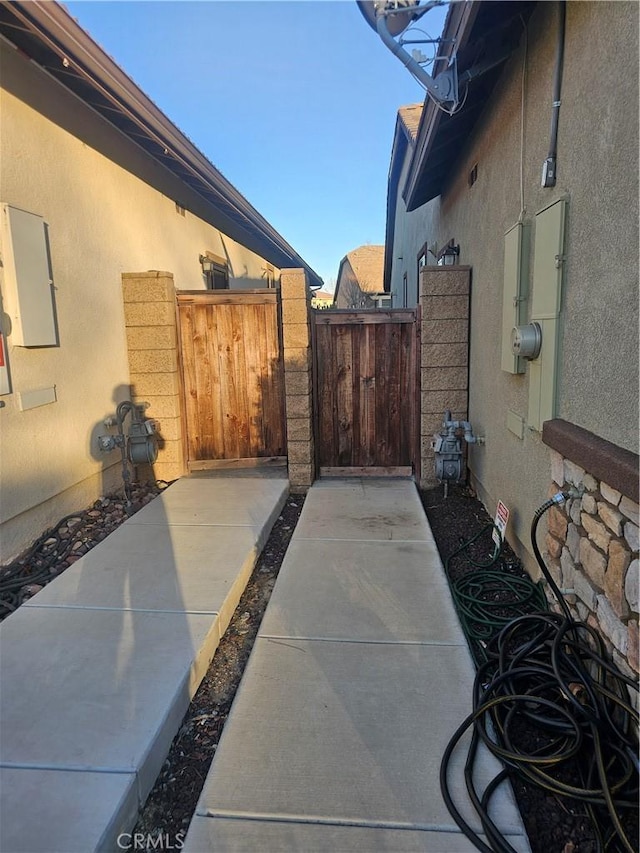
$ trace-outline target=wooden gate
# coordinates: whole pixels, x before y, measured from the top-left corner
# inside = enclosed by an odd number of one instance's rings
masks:
[[[356,312],[345,310],[314,312],[314,382],[316,421],[316,448],[320,475],[419,474],[419,371],[417,311],[396,309],[387,311],[375,310]]]
[[[247,466],[286,461],[286,449],[283,365],[279,335],[277,294],[275,290],[254,290],[250,291],[184,291],[177,294],[183,391],[186,431],[187,462],[189,470],[223,467],[232,465]]]

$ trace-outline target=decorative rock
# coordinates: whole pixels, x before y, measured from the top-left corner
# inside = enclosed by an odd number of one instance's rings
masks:
[[[584,604],[589,612],[595,610],[597,599],[596,591],[593,588],[586,577],[580,572],[576,571],[574,579],[574,589],[575,593]],[[578,608],[580,613],[580,604],[578,601]],[[581,618],[586,618],[588,613]]]
[[[601,481],[600,488],[600,492],[603,498],[607,501],[614,506],[618,505],[622,496],[620,492],[614,489],[605,483]]]
[[[624,544],[618,540],[613,540],[610,545],[608,562],[604,582],[604,590],[616,615],[626,619],[629,615],[629,610],[624,590],[626,572],[630,562],[630,555]]]
[[[586,513],[581,513],[581,522],[589,537],[602,551],[607,552],[611,539],[611,535],[603,524],[591,516]]]
[[[577,527],[573,522],[568,527],[566,543],[570,553],[574,561],[579,561],[579,546],[581,537]]]
[[[609,547],[609,542],[611,542],[611,535],[605,526],[591,515],[585,512],[583,512],[580,518],[583,526],[592,542],[595,542],[600,550],[606,552]]]
[[[634,525],[629,521],[624,526],[624,536],[632,552],[638,552],[640,545],[639,530],[638,526]]]
[[[581,621],[586,621],[589,614],[589,610],[585,604],[578,600],[576,603],[576,609],[579,617]]]
[[[568,460],[565,459],[564,464],[564,479],[566,483],[570,483],[576,486],[582,485],[584,481],[585,470],[577,465]]]
[[[640,508],[637,503],[634,502],[627,497],[623,496],[619,505],[619,508],[623,515],[624,515],[636,524],[639,524]]]
[[[626,626],[619,620],[611,607],[607,598],[602,595],[597,595],[597,614],[603,634],[610,639],[614,646],[624,655],[626,655],[628,646],[628,638]]]
[[[629,566],[627,572],[624,586],[625,596],[631,610],[635,612],[639,612],[639,575],[640,567],[639,560],[635,559]]]
[[[546,540],[546,544],[547,552],[552,559],[557,559],[560,557],[562,550],[562,543],[551,534],[547,534]]]
[[[627,659],[630,666],[637,674],[640,671],[639,660],[639,626],[637,621],[633,620],[627,624]]]
[[[586,490],[592,492],[597,491],[598,487],[598,481],[590,474],[586,473],[583,479],[583,484]]]
[[[575,564],[569,551],[566,547],[562,549],[560,561],[562,570],[563,589],[573,589],[575,577]]]
[[[564,472],[563,457],[555,450],[550,450],[551,472],[552,479],[555,483],[559,483],[561,488],[564,481]]]
[[[583,496],[582,501],[582,509],[586,512],[595,515],[597,511],[597,506],[596,501],[593,495],[587,493]]]
[[[566,516],[555,506],[549,510],[548,517],[548,531],[559,539],[564,540],[566,537],[568,522]]]
[[[581,519],[581,500],[574,500],[571,504],[569,515],[574,524],[580,525]]]
[[[598,514],[607,527],[612,531],[615,536],[622,536],[622,530],[623,516],[615,509],[611,507],[608,503],[598,502],[597,506],[598,510]]]
[[[606,567],[606,560],[604,556],[589,539],[582,537],[580,544],[580,561],[585,571],[589,577],[598,587],[602,589],[604,582],[604,575]]]

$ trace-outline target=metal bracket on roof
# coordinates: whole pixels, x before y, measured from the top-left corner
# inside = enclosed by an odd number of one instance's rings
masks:
[[[450,111],[455,110],[459,103],[458,73],[455,53],[444,71],[434,77],[428,74],[419,62],[404,49],[402,40],[396,41],[395,37],[401,35],[411,23],[435,6],[442,5],[443,0],[432,0],[421,7],[418,0],[357,0],[358,7],[370,26],[375,29],[385,45],[404,65],[435,101]]]

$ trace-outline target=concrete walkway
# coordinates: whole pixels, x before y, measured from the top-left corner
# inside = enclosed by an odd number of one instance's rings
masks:
[[[288,493],[288,482],[281,472],[280,477],[191,477],[176,482],[0,625],[0,852],[5,853],[86,853],[97,850],[118,850],[117,835],[133,828],[139,807],[152,787],[191,698],[202,679]]]
[[[305,853],[349,851],[422,851],[426,853],[461,853],[475,849],[459,831],[442,802],[439,786],[439,766],[447,741],[471,708],[473,666],[451,600],[440,559],[414,485],[404,480],[321,481],[311,488],[189,830],[184,849],[190,853],[245,851],[252,853]],[[491,815],[517,851],[530,849],[510,791],[502,786]],[[481,828],[469,805],[462,777],[464,756],[457,754],[453,762],[454,792],[472,826]],[[479,779],[487,782],[500,768],[485,750],[479,765]]]

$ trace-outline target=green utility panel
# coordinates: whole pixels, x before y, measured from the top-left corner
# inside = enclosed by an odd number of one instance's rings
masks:
[[[564,254],[566,199],[560,199],[537,214],[535,220],[533,278],[530,319],[539,323],[542,330],[542,346],[538,358],[530,362],[528,425],[536,430],[541,430],[543,422],[555,417],[556,399],[556,382],[558,365],[560,317],[564,263]]]
[[[513,374],[525,373],[525,360],[515,355],[512,350],[511,339],[512,328],[525,322],[525,312],[527,292],[527,276],[526,261],[528,254],[528,232],[524,223],[518,222],[505,234],[504,243],[503,317],[502,328],[501,366],[503,371]]]

